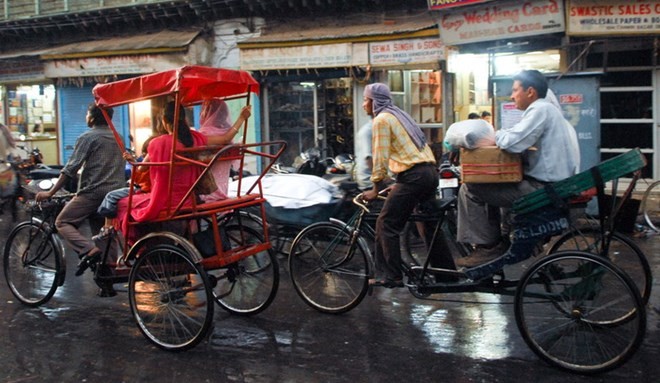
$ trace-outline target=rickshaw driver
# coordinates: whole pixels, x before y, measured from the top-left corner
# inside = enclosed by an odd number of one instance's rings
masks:
[[[59,233],[78,254],[83,266],[87,260],[92,259],[100,255],[101,251],[89,237],[84,235],[80,232],[80,227],[85,220],[94,214],[108,192],[123,187],[125,183],[125,162],[121,152],[118,148],[113,134],[106,121],[100,108],[91,102],[88,107],[86,118],[87,125],[90,129],[81,135],[76,141],[73,152],[55,184],[49,191],[36,193],[35,200],[39,202],[51,198],[57,191],[61,189],[68,179],[73,178],[82,166],[82,171],[79,182],[79,189],[74,197],[66,205],[57,217],[55,224]],[[114,111],[109,108],[105,111],[111,119]],[[99,228],[91,228],[94,233]]]
[[[462,186],[459,192],[457,240],[478,246],[469,256],[455,260],[458,267],[475,267],[489,262],[503,255],[510,245],[508,239],[502,237],[500,226],[500,214],[498,209],[486,209],[489,207],[510,208],[516,199],[542,187],[546,184],[562,180],[578,173],[580,160],[579,145],[574,128],[563,116],[559,106],[546,99],[548,84],[546,79],[538,70],[525,70],[514,76],[511,98],[517,108],[524,111],[520,122],[507,129],[501,129],[496,132],[496,146],[511,153],[523,153],[526,160],[524,164],[524,179],[519,183],[469,183]]]

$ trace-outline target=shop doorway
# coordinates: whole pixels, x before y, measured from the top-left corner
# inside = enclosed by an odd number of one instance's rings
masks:
[[[318,148],[323,158],[335,156],[342,153],[353,153],[353,84],[351,78],[347,77],[312,81],[293,81],[276,83],[269,88],[267,104],[268,108],[268,122],[271,140],[283,140],[287,142],[288,146],[286,151],[280,159],[281,164],[295,166],[301,162],[301,153],[312,148]]]

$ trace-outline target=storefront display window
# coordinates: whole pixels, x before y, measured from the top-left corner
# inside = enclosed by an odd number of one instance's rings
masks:
[[[440,71],[426,70],[413,70],[409,71],[393,70],[387,72],[388,78],[388,84],[390,88],[395,105],[401,108],[410,114],[416,122],[425,127],[434,127],[431,125],[438,125],[442,123],[442,75]]]
[[[351,78],[341,78],[335,79],[325,80],[323,84],[324,97],[321,100],[320,107],[325,108],[325,123],[327,140],[325,147],[327,147],[327,156],[335,156],[340,154],[353,152],[353,110],[354,106],[352,92],[353,87]],[[325,104],[321,103],[325,100]]]
[[[288,166],[297,164],[296,159],[300,160],[300,154],[313,147],[319,148],[323,157],[335,156],[342,153],[353,153],[353,85],[350,77],[312,81],[298,82],[284,82],[275,84],[269,89],[268,106],[269,114],[268,118],[271,138],[275,140],[285,140],[288,144],[287,150],[280,159],[281,163]]]
[[[268,102],[269,110],[269,120],[272,140],[285,140],[288,145],[285,153],[279,159],[285,165],[292,165],[295,159],[302,151],[316,146],[314,139],[314,131],[319,122],[315,120],[315,110],[319,109],[316,103],[316,82],[284,82],[275,84],[270,90]]]
[[[55,89],[53,85],[32,85],[26,86],[8,87],[7,96],[8,115],[7,124],[11,130],[23,134],[33,134],[56,133],[55,100]]]

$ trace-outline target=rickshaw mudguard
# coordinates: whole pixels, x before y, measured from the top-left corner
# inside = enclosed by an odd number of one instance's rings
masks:
[[[169,232],[160,231],[158,232],[152,232],[142,237],[133,244],[126,255],[126,261],[130,262],[136,259],[139,255],[142,248],[146,248],[149,242],[160,239],[161,241],[166,239],[168,244],[173,244],[182,248],[190,256],[192,261],[197,264],[203,260],[202,256],[195,246],[187,239],[179,235]]]

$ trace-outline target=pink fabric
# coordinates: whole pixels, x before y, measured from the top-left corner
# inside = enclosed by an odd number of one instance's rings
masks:
[[[200,132],[207,136],[214,135],[224,135],[230,130],[233,124],[229,112],[228,106],[224,100],[216,99],[204,100],[200,117]],[[226,199],[227,195],[230,170],[232,163],[228,161],[217,161],[212,168],[211,171],[218,189],[212,193],[207,195],[199,195],[204,202],[208,202]]]
[[[169,171],[168,166],[153,166],[149,169],[152,188],[150,193],[133,194],[131,215],[132,221],[143,222],[155,219],[167,207],[168,199],[168,183]],[[195,182],[201,171],[198,167],[190,166],[177,166],[173,173],[171,201],[171,208],[176,207]],[[167,134],[154,138],[149,145],[149,162],[166,162],[171,160],[172,134]],[[127,224],[128,196],[118,201],[118,225],[125,234],[128,228]],[[193,146],[203,146],[207,144],[207,138],[201,133],[191,130],[194,142]],[[183,144],[177,141],[177,148],[184,148]]]

